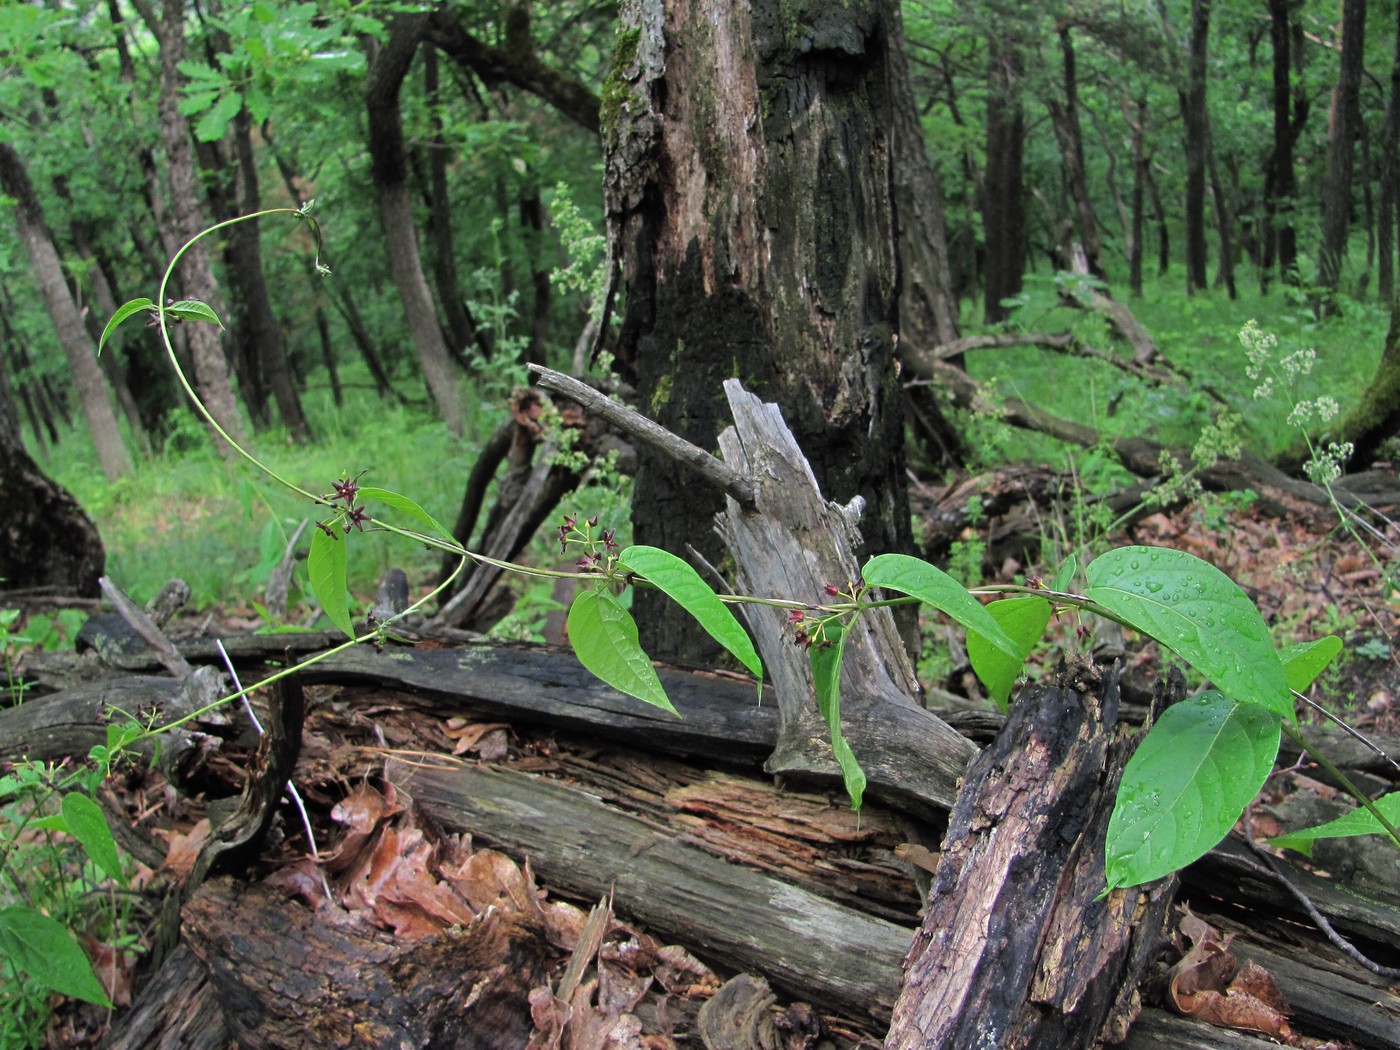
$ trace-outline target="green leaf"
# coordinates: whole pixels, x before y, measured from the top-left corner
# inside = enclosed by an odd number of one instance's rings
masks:
[[[867,780],[847,742],[841,729],[839,688],[841,667],[847,636],[844,626],[833,620],[825,628],[825,640],[834,645],[815,645],[808,651],[813,673],[817,703],[820,711],[827,721],[834,756],[842,772],[843,781],[853,809],[860,808]]]
[[[366,486],[359,489],[359,496],[363,499],[372,499],[408,514],[429,529],[455,542],[452,533],[413,500],[396,492],[382,488]]]
[[[141,297],[127,302],[116,311],[103,330],[99,341],[98,352],[99,357],[106,342],[112,333],[121,323],[134,314],[150,309],[155,305],[149,298]]]
[[[1221,571],[1190,554],[1165,548],[1129,546],[1110,551],[1092,561],[1086,571],[1089,585],[1085,596],[1179,655],[1229,696],[1267,708],[1282,717],[1293,719],[1293,703],[1282,664],[1259,611],[1239,587]]]
[[[1067,591],[1078,569],[1078,559],[1072,553],[1064,562],[1054,578],[1051,589],[1056,591],[1063,592]]]
[[[308,577],[312,592],[331,622],[352,639],[355,635],[349,611],[346,575],[347,556],[346,551],[347,543],[318,527],[313,532],[308,558]]]
[[[202,142],[211,142],[222,138],[227,131],[228,125],[244,106],[242,93],[231,91],[220,96],[217,102],[200,119],[196,124],[194,130],[195,137]]]
[[[14,905],[0,910],[0,946],[10,957],[18,968],[46,987],[65,995],[107,1007],[111,1005],[86,955],[67,929],[58,921],[24,906]]]
[[[216,324],[223,328],[222,322],[214,311],[204,302],[197,300],[180,300],[166,307],[165,313],[183,321],[202,321]]]
[[[636,624],[630,614],[610,592],[589,586],[576,595],[568,614],[567,629],[571,645],[579,660],[587,670],[615,689],[673,713],[677,713],[666,695],[653,665],[640,646]]]
[[[1256,704],[1243,703],[1214,690],[1170,706],[1141,742],[1125,769],[1107,834],[1106,873],[1108,888],[1139,885],[1165,875],[1196,860],[1223,839],[1262,785],[1273,767],[1281,738],[1280,717]]]
[[[1280,848],[1293,849],[1311,857],[1315,840],[1323,838],[1351,837],[1372,834],[1389,835],[1386,830],[1370,811],[1363,807],[1358,807],[1347,814],[1320,825],[1287,833],[1270,839],[1270,844]],[[1373,801],[1376,807],[1393,826],[1400,826],[1400,792],[1393,792]]]
[[[70,833],[78,840],[93,863],[110,877],[125,885],[126,880],[122,869],[117,847],[102,809],[90,796],[79,792],[71,792],[63,796],[61,811],[68,824]]]
[[[976,631],[990,644],[1017,661],[1022,659],[1017,646],[982,604],[959,583],[945,572],[922,560],[901,554],[884,554],[872,558],[862,571],[862,578],[867,584],[913,596],[945,613],[970,631]]]
[[[1288,686],[1291,690],[1302,692],[1307,689],[1322,671],[1326,669],[1343,649],[1342,638],[1335,636],[1327,636],[1310,642],[1294,644],[1284,649],[1281,655]]]
[[[627,548],[618,557],[624,568],[643,577],[683,607],[711,637],[725,648],[760,680],[763,676],[762,664],[747,633],[729,609],[689,563],[669,552],[652,546],[639,545]]]
[[[1051,603],[1035,595],[993,602],[984,608],[1001,626],[1017,647],[1020,656],[1013,659],[974,630],[969,630],[967,637],[967,651],[973,669],[1002,710],[1006,710],[1011,690],[1021,673],[1025,658],[1042,636],[1051,616]]]

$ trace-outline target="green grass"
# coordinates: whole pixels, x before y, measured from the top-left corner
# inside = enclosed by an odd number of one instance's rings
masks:
[[[259,543],[283,546],[303,517],[323,515],[241,461],[223,463],[192,419],[153,461],[139,463],[135,475],[111,485],[103,478],[90,442],[82,432],[71,432],[40,465],[73,492],[97,523],[108,553],[107,572],[118,585],[143,602],[171,575],[187,580],[198,608],[226,601],[259,598],[268,568]],[[251,450],[275,470],[312,492],[329,492],[334,479],[364,471],[362,481],[408,494],[449,527],[455,518],[479,440],[454,440],[428,412],[379,401],[371,390],[350,387],[343,410],[336,410],[327,391],[311,391],[303,403],[319,441],[306,447],[291,444],[284,433],[269,430],[252,439]],[[438,557],[422,546],[370,531],[350,538],[355,548],[349,562],[351,591],[360,596],[373,595],[378,578],[392,566],[402,567],[417,584],[435,573]],[[506,411],[483,409],[476,415],[483,427],[495,426]]]
[[[1316,322],[1303,294],[1275,282],[1268,296],[1260,296],[1253,275],[1242,267],[1239,274],[1239,298],[1231,302],[1222,292],[1186,297],[1179,273],[1148,285],[1141,299],[1128,298],[1124,287],[1114,285],[1109,291],[1126,303],[1149,331],[1166,360],[1191,378],[1183,383],[1151,386],[1106,365],[1030,347],[974,352],[968,358],[970,372],[1008,397],[1019,397],[1054,414],[1092,426],[1106,438],[1138,436],[1189,449],[1220,406],[1202,391],[1216,390],[1244,422],[1242,433],[1246,446],[1268,458],[1294,443],[1299,435],[1285,422],[1292,404],[1280,396],[1254,401],[1255,381],[1248,379],[1238,331],[1251,318],[1278,336],[1280,354],[1313,347],[1318,355],[1317,368],[1290,393],[1299,400],[1330,393],[1346,410],[1371,382],[1382,351],[1389,313],[1377,303],[1343,300],[1340,316]],[[1029,274],[1023,303],[1011,322],[1024,331],[1072,330],[1091,347],[1127,354],[1101,317],[1059,305],[1050,274]],[[1068,458],[1081,462],[1087,455],[1053,440],[984,420],[969,420],[983,463],[1029,460],[1063,468]],[[1127,477],[1109,465],[1096,492]]]

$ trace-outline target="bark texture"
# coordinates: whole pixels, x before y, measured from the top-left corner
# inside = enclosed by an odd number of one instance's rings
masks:
[[[464,413],[457,373],[439,325],[417,245],[399,101],[400,88],[428,25],[428,12],[399,15],[390,25],[388,38],[372,57],[366,84],[366,100],[369,122],[369,146],[390,268],[404,308],[407,324],[430,393],[450,432],[459,437],[464,430]]]
[[[1022,289],[1026,247],[1026,225],[1023,174],[1025,129],[1024,112],[1019,99],[1024,71],[1020,51],[1014,43],[993,40],[989,49],[988,90],[986,120],[987,161],[982,196],[983,235],[985,247],[985,319],[989,324],[1004,322],[1011,312],[1002,302],[1018,295]]]
[[[886,1042],[887,1050],[929,1047],[1090,1047],[1099,1039],[1121,1043],[1137,1010],[1137,977],[1155,952],[1176,884],[1175,876],[1143,888],[1118,890],[1096,900],[1103,886],[1104,840],[1118,782],[1134,744],[1128,731],[1114,729],[1119,701],[1116,680],[1094,691],[1094,683],[1034,686],[1021,693],[1000,736],[972,762],[952,814],[923,923],[906,960],[905,981]]]
[[[109,482],[132,472],[133,463],[122,439],[105,380],[75,302],[64,277],[59,254],[44,220],[42,207],[20,156],[9,142],[0,142],[0,189],[15,200],[15,221],[33,269],[33,274],[67,360],[84,417],[93,440],[104,474]]]
[[[5,494],[5,512],[0,518],[0,577],[6,588],[52,588],[94,597],[98,592],[97,580],[103,573],[105,554],[97,529],[70,493],[40,471],[21,441],[15,408],[7,387],[0,381],[0,490]]]
[[[868,505],[863,529],[873,549],[900,549],[909,542],[900,394],[895,381],[896,265],[890,168],[887,7],[879,0],[810,4],[798,9],[769,0],[750,5],[632,0],[623,7],[623,29],[602,104],[610,230],[626,298],[619,362],[637,378],[643,411],[679,436],[710,449],[726,415],[719,384],[731,376],[782,408],[827,495],[841,502],[861,494]],[[708,527],[720,498],[697,489],[678,467],[648,452],[641,460],[634,503],[636,539],[675,551],[691,545],[717,564],[720,550]],[[704,660],[713,653],[654,596],[638,596],[645,643],[682,658]]]
[[[1207,289],[1207,248],[1205,232],[1205,193],[1209,126],[1207,104],[1207,70],[1209,26],[1213,0],[1191,0],[1191,28],[1185,84],[1180,99],[1185,139],[1185,229],[1187,284],[1188,294]]]
[[[184,23],[186,8],[182,0],[164,0],[160,29],[161,79],[159,110],[162,139],[166,153],[169,206],[168,218],[174,238],[182,243],[196,236],[205,227],[195,175],[193,152],[187,121],[179,108],[185,78],[178,67],[186,58]],[[211,324],[193,323],[184,326],[194,369],[194,385],[206,411],[228,436],[241,444],[247,436],[232,384],[219,328]],[[178,297],[199,300],[218,310],[218,290],[205,240],[192,245],[182,257],[177,275],[180,281]],[[235,455],[231,447],[216,436],[216,446],[225,458]]]
[[[1322,187],[1322,242],[1319,257],[1318,284],[1328,292],[1335,293],[1338,289],[1350,228],[1355,141],[1360,123],[1359,96],[1363,67],[1364,34],[1366,5],[1365,0],[1345,0],[1343,7],[1341,60],[1337,82],[1332,95],[1326,159],[1326,171]],[[1320,312],[1332,312],[1325,303],[1319,303]]]

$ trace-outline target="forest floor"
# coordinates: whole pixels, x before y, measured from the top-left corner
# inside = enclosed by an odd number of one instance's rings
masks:
[[[528,1010],[509,1020],[532,1047],[630,1045],[657,1049],[686,1044],[701,1009],[727,979],[683,947],[666,943],[607,911],[590,921],[591,901],[568,900],[538,884],[528,860],[474,847],[470,835],[447,835],[421,820],[383,777],[387,755],[430,763],[433,755],[452,754],[522,770],[568,777],[572,761],[593,761],[599,745],[464,715],[435,715],[407,706],[389,690],[376,695],[362,687],[309,687],[305,736],[294,780],[310,812],[319,860],[312,859],[304,833],[287,809],[258,861],[242,877],[307,903],[415,943],[491,914],[498,923],[513,915],[543,931],[538,987],[528,988]],[[1361,732],[1394,739],[1400,732],[1400,682],[1395,645],[1400,598],[1385,591],[1386,556],[1374,556],[1327,511],[1297,507],[1284,514],[1266,513],[1255,504],[1213,514],[1190,508],[1145,517],[1120,540],[1182,549],[1216,565],[1241,584],[1263,611],[1281,645],[1339,634],[1347,647],[1315,686],[1312,697]],[[132,887],[153,904],[151,913],[131,923],[136,942],[117,948],[90,939],[88,946],[120,1012],[135,996],[161,887],[188,874],[222,799],[238,795],[246,776],[240,753],[212,752],[194,795],[174,791],[158,773],[133,773],[110,782],[111,804],[160,849],[136,863]],[[1328,817],[1346,805],[1304,765],[1277,772],[1248,817],[1257,838]],[[819,1032],[841,1045],[878,1042],[883,1034],[871,1021],[768,998],[764,1007],[787,1047],[815,1046]],[[67,1005],[54,1016],[50,1046],[101,1046],[113,1017],[95,1007]],[[1394,891],[1400,883],[1400,862],[1382,850],[1357,861],[1334,849],[1316,862]],[[894,857],[896,843],[890,840],[882,892],[899,899],[887,907],[908,923],[916,923],[920,903],[911,868]],[[261,622],[246,609],[223,608],[166,628],[173,637],[193,628],[214,636],[251,633]],[[1124,651],[1128,679],[1152,680],[1158,670],[1156,652],[1129,638]],[[951,681],[936,684],[960,692],[960,668]]]

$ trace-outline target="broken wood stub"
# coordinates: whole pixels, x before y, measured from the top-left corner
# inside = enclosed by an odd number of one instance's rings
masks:
[[[737,587],[744,593],[813,602],[823,601],[827,583],[844,588],[859,575],[858,507],[843,507],[823,499],[812,470],[774,404],[766,404],[731,379],[724,384],[735,423],[718,438],[722,455],[731,468],[754,481],[755,507],[746,508],[730,497],[717,527],[734,561]],[[844,734],[868,777],[870,793],[920,815],[931,815],[952,803],[958,781],[976,747],[919,704],[917,679],[889,608],[867,610],[849,632],[841,674],[841,714]],[[786,609],[748,605],[747,618],[778,698],[780,734],[765,770],[782,776],[834,778],[837,774],[826,724],[817,711],[807,651],[794,644]]]
[[[1078,683],[1032,686],[1019,695],[1003,733],[973,761],[954,807],[923,923],[905,963],[905,980],[886,1043],[888,1050],[931,1047],[1070,1048],[1123,1040],[1136,1009],[1136,980],[1156,949],[1176,883],[1175,877],[1097,898],[1104,886],[1104,843],[1118,783],[1136,740],[1124,726],[1114,730],[1119,700],[1115,674],[1091,692]]]

